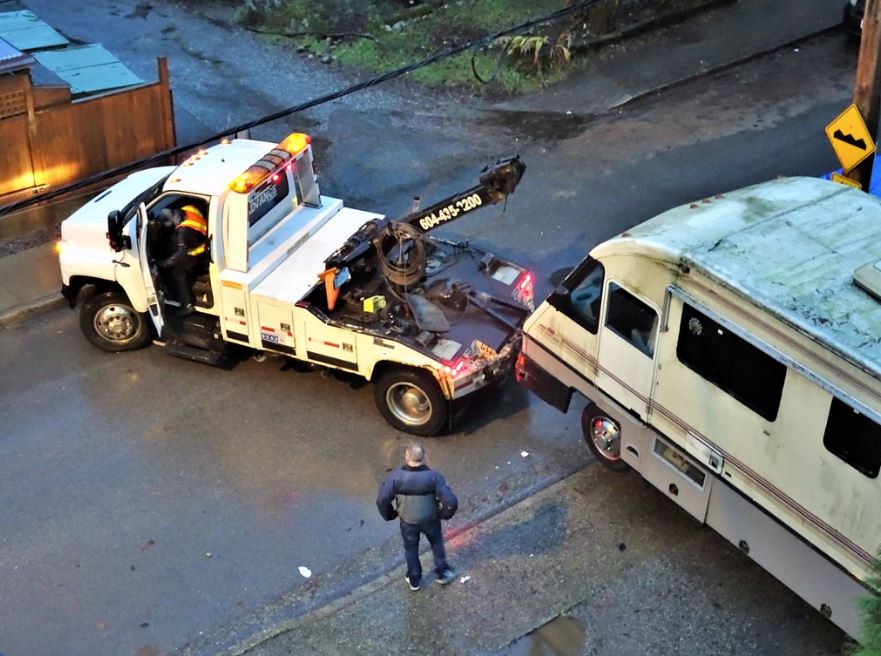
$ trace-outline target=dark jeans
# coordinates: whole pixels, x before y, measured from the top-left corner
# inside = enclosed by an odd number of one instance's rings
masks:
[[[179,260],[167,269],[169,279],[171,280],[175,299],[184,307],[193,303],[193,299],[191,290],[192,284],[192,274],[201,262],[199,258],[188,256]]]
[[[401,521],[400,525],[407,565],[407,575],[412,583],[416,584],[421,580],[422,569],[419,557],[419,545],[421,533],[426,536],[432,548],[435,570],[439,574],[448,568],[440,519],[430,521],[419,524],[411,524]]]

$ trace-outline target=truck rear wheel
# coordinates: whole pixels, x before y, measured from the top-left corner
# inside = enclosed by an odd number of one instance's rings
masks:
[[[383,372],[375,384],[375,401],[380,413],[395,428],[403,432],[421,436],[430,436],[438,434],[445,426],[449,418],[449,404],[433,377],[427,372],[414,369],[398,368]]]
[[[621,459],[620,453],[621,443],[621,432],[619,424],[610,417],[596,405],[590,404],[583,411],[581,420],[583,436],[588,446],[595,457],[601,464],[615,471],[622,472],[629,469],[629,465]]]
[[[138,312],[134,309],[125,294],[115,291],[94,294],[84,302],[80,314],[80,326],[86,338],[94,345],[106,351],[117,352],[138,349],[149,343],[150,337],[146,315]]]

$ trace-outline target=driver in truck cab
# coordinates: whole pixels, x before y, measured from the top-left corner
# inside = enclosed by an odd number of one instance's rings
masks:
[[[179,317],[191,314],[194,310],[191,288],[191,274],[204,263],[207,250],[207,222],[199,208],[192,204],[188,204],[178,209],[167,209],[162,211],[162,218],[174,224],[173,245],[171,255],[158,263],[159,268],[169,271],[175,290],[176,298],[180,304]]]

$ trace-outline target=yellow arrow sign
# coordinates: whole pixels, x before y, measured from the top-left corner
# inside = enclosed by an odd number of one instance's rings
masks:
[[[856,105],[852,104],[830,123],[825,130],[827,136],[846,174],[875,151],[875,144],[860,112]]]
[[[840,184],[858,189],[862,189],[861,185],[857,181],[837,173],[833,173],[831,177],[832,181]]]

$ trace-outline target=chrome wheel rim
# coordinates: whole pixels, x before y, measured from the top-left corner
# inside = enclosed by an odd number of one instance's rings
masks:
[[[598,452],[606,459],[610,461],[616,461],[620,459],[620,431],[616,423],[608,417],[602,416],[594,416],[591,420],[590,429],[591,439]]]
[[[95,332],[104,339],[115,344],[121,345],[133,341],[139,331],[140,323],[140,317],[129,307],[119,304],[111,304],[101,308],[94,316],[93,325]]]
[[[390,386],[386,393],[386,404],[393,415],[400,421],[409,426],[419,426],[428,422],[432,414],[432,404],[426,393],[416,385],[404,382],[399,382]]]

